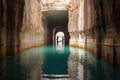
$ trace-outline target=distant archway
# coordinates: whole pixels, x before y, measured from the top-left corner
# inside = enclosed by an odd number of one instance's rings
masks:
[[[65,50],[64,49],[66,45],[69,45],[69,33],[66,29],[65,30],[63,26],[56,26],[55,28],[54,26],[53,32],[53,36],[52,34],[53,38],[52,41],[53,39],[53,45],[55,49],[57,52],[61,52]]]
[[[62,31],[64,33],[65,37],[65,45],[69,45],[69,40],[70,36],[68,30],[68,11],[66,10],[52,10],[48,11],[43,11],[42,15],[43,13],[43,19],[44,21],[43,22],[45,25],[47,29],[47,33],[46,40],[48,45],[54,45],[55,41],[54,38],[55,40],[55,36],[57,32]]]
[[[65,37],[64,32],[60,31],[56,33],[55,38],[55,47],[57,51],[64,51],[65,41]]]

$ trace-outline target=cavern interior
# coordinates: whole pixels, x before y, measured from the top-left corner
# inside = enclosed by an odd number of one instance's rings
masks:
[[[0,0],[0,80],[120,80],[120,0]]]

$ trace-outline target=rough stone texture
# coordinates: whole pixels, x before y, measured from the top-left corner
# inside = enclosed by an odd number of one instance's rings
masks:
[[[45,44],[48,30],[48,20],[45,20],[44,15],[42,15],[43,4],[42,4],[41,0],[11,0],[13,1],[5,0],[0,0],[0,58],[7,56],[16,55],[16,53],[19,53],[20,49],[23,50],[30,47],[41,45]]]
[[[12,2],[7,0],[1,0],[0,3],[0,17],[1,15],[0,20],[0,35],[1,33],[0,40],[0,44],[1,42],[0,48],[1,54],[0,52],[0,57],[10,56],[10,55],[14,54],[18,51],[20,51],[16,48],[18,47],[19,49],[19,39],[20,29],[22,26],[23,9],[24,7],[24,0],[12,0]]]
[[[120,36],[119,30],[120,32],[120,1],[118,0],[72,0],[70,4],[70,5],[76,3],[80,3],[79,8],[75,8],[74,6],[72,6],[68,8],[69,12],[69,24],[68,28],[70,28],[69,31],[71,36],[71,40],[76,39],[74,42],[75,43],[79,43],[77,41],[82,39],[84,44],[84,39],[87,44],[88,45],[81,45],[88,48],[87,49],[94,52],[98,57],[102,57],[103,58],[109,62],[111,62],[115,64],[120,64],[119,55],[120,53],[119,48],[120,44],[119,40]],[[75,35],[75,33],[79,33],[80,34],[79,36]],[[84,8],[84,9],[83,13],[81,13],[82,11],[80,11]],[[84,14],[84,17],[82,15],[81,17],[79,16]],[[75,4],[76,7],[78,4]],[[73,42],[70,42],[70,44],[73,43]],[[73,12],[77,11],[76,12],[76,13]],[[73,11],[70,10],[72,9]],[[73,20],[76,19],[78,20]],[[83,25],[82,27],[80,26]],[[84,5],[84,7],[82,6]],[[81,46],[80,44],[79,46]],[[93,46],[94,44],[94,48]],[[72,17],[73,16],[75,17]],[[76,37],[78,38],[75,38]]]
[[[42,40],[45,40],[45,33],[44,29],[42,25],[41,8],[42,4],[41,4],[40,0],[11,0],[13,1],[7,0],[0,0],[0,59],[6,56],[16,55],[16,53],[19,53],[21,47],[21,49],[24,49],[30,47],[39,45],[44,44],[45,41]]]
[[[83,47],[84,46],[83,42],[85,41],[84,37],[85,37],[83,33],[80,33],[80,31],[83,31],[84,27],[84,20],[85,22],[84,17],[84,0],[72,0],[68,6],[67,7],[67,8],[69,12],[69,17],[68,30],[70,34],[70,45],[73,45],[71,46],[76,45],[80,47]],[[77,43],[79,44],[76,44]]]
[[[68,30],[70,34],[70,45],[76,45],[79,47],[83,47],[91,51],[96,55],[99,57],[102,57],[109,62],[120,64],[120,58],[119,60],[120,54],[120,27],[120,0],[72,0],[68,6],[66,6],[69,12],[69,19]],[[0,58],[5,56],[9,56],[14,54],[18,52],[19,51],[19,47],[24,48],[35,46],[39,44],[43,44],[45,41],[46,32],[47,32],[46,26],[48,26],[44,20],[42,17],[41,8],[42,10],[43,6],[40,0],[0,0]]]
[[[45,39],[45,33],[42,23],[42,17],[41,8],[41,4],[40,0],[26,0],[25,3],[24,13],[23,22],[20,38],[22,46],[22,47],[26,47],[41,43],[44,43]]]
[[[79,3],[79,0],[72,0],[68,6],[67,7],[69,11],[69,21],[70,21],[68,25],[68,28],[69,32],[73,32],[78,31],[78,20],[79,10],[78,12],[79,8],[78,10]]]

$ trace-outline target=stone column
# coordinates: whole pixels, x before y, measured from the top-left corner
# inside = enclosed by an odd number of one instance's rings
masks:
[[[3,0],[3,21],[2,34],[2,45],[3,43],[2,48],[2,57],[3,59],[6,55],[6,30],[7,18],[7,5],[6,0]]]

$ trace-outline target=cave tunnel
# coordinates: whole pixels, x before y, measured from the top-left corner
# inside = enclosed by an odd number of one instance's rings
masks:
[[[120,80],[120,0],[0,0],[0,80]],[[66,46],[62,47],[64,43]],[[54,47],[57,46],[55,51]]]
[[[96,55],[99,57],[103,58],[109,62],[117,64],[120,64],[119,53],[120,53],[119,49],[120,43],[120,26],[119,22],[120,16],[120,1],[118,0],[113,1],[113,0],[108,1],[98,0],[91,0],[93,1],[87,0],[77,0],[79,1],[73,0],[56,0],[51,3],[53,1],[39,0],[27,0],[29,1],[21,0],[13,0],[12,2],[7,0],[0,0],[0,54],[0,58],[8,56],[15,55],[21,51],[33,47],[41,46],[47,44],[53,45],[54,41],[54,35],[59,31],[60,31],[64,32],[65,36],[65,44],[71,46],[81,47],[91,51]]]
[[[68,30],[68,11],[66,10],[53,10],[49,11],[45,11],[42,13],[45,19],[45,20],[44,24],[48,24],[47,25],[46,27],[48,32],[47,33],[47,38],[46,36],[47,40],[47,41],[49,45],[53,45],[54,43],[54,39],[53,41],[54,38],[52,37],[55,37],[56,33],[60,31],[64,32],[65,36],[65,45],[69,45],[69,41],[70,37]]]

